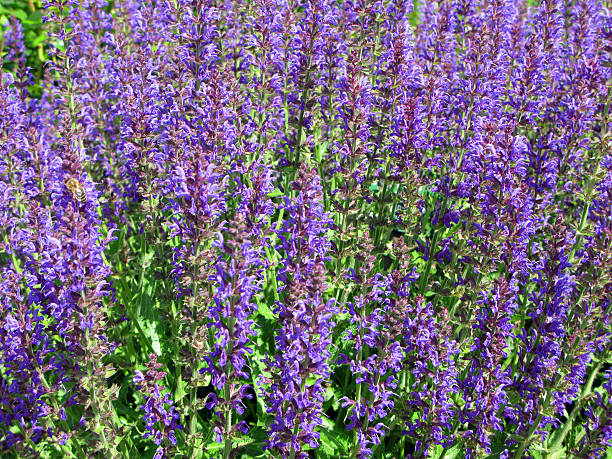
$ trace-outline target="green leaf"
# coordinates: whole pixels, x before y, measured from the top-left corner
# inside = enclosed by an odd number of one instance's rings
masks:
[[[315,155],[316,159],[319,164],[322,162],[322,159],[326,152],[328,148],[328,143],[327,141],[320,144],[318,144],[315,148]]]
[[[4,11],[0,11],[4,13],[5,12],[9,15],[13,16],[17,18],[22,22],[26,21],[28,16],[26,11],[15,9],[7,9]]]
[[[442,459],[454,459],[459,457],[462,449],[460,444],[456,444],[444,452],[444,447],[437,445],[431,454],[431,458]]]
[[[258,313],[268,320],[272,320],[272,321],[276,320],[276,316],[275,315],[265,302],[260,302],[262,303],[258,303]]]
[[[45,42],[47,39],[46,33],[44,31],[34,39],[32,40],[31,45],[35,47]]]
[[[344,457],[348,454],[349,442],[348,431],[338,429],[338,428],[329,418],[323,417],[323,427],[326,428],[321,430],[321,446],[324,452],[334,458],[340,457]]]
[[[270,198],[274,198],[285,195],[281,191],[275,188],[272,192],[268,193],[268,195],[266,195]]]
[[[26,19],[22,20],[22,25],[26,26],[27,24],[28,28],[33,28],[29,26],[33,26],[38,28],[42,26],[42,15],[41,11],[34,11],[28,15]]]

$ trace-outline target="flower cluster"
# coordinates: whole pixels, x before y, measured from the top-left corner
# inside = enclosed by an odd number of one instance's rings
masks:
[[[148,369],[146,373],[136,370],[133,378],[133,382],[138,390],[145,396],[145,403],[139,408],[144,411],[145,429],[144,438],[152,437],[153,441],[158,447],[154,456],[156,459],[165,457],[170,447],[177,444],[175,430],[183,428],[178,422],[180,417],[174,406],[171,398],[165,387],[158,383],[165,378],[165,372],[159,370],[163,365],[157,362],[156,354],[150,354],[150,360],[146,365]]]
[[[4,457],[257,457],[262,454],[290,459],[313,457],[534,457],[542,451],[551,456],[603,457],[610,449],[610,394],[612,325],[612,12],[602,0],[426,0],[47,0],[27,3],[28,12],[0,7],[0,453]],[[29,27],[40,18],[46,42],[33,41]],[[42,67],[31,69],[33,49],[46,58]]]

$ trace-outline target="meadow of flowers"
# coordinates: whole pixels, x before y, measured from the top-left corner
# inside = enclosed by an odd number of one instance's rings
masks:
[[[609,3],[598,0],[141,0],[45,0],[42,11],[48,57],[43,68],[29,68],[22,24],[14,19],[2,24],[0,87],[0,451],[2,458],[460,458],[612,458],[612,16]]]

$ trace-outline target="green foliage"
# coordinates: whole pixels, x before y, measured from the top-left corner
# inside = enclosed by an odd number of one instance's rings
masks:
[[[2,57],[6,56],[7,51],[4,45],[4,39],[7,32],[11,25],[17,23],[23,27],[23,33],[24,37],[26,65],[39,70],[35,74],[41,76],[43,65],[48,57],[45,50],[45,44],[47,40],[47,33],[43,26],[42,19],[42,13],[40,0],[0,0],[0,31],[2,35],[0,50]],[[13,69],[14,62],[3,62],[3,68]]]

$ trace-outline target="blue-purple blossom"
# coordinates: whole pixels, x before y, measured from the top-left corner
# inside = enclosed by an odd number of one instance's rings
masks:
[[[612,13],[602,0],[492,0],[436,1],[384,0],[47,0],[14,3],[0,10],[0,446],[2,457],[127,456],[243,457],[267,453],[281,457],[424,457],[430,455],[524,457],[539,449],[552,456],[599,457],[610,447],[610,345],[612,341],[612,158]]]
[[[323,296],[327,288],[324,275],[329,244],[327,237],[330,221],[321,204],[322,194],[319,178],[314,170],[302,169],[293,184],[297,196],[291,200],[287,199],[284,207],[288,218],[277,232],[279,243],[277,248],[284,256],[278,275],[280,298],[275,308],[281,328],[275,336],[277,354],[265,359],[266,371],[260,381],[268,413],[273,417],[267,447],[278,451],[285,457],[307,457],[305,447],[316,448],[319,444],[323,402],[327,399],[325,387],[330,377],[330,348],[336,308],[332,300],[324,301]]]
[[[179,423],[180,417],[174,406],[170,395],[160,383],[165,378],[165,372],[158,370],[162,367],[157,361],[156,354],[151,354],[146,373],[136,370],[132,381],[145,398],[144,404],[139,407],[144,413],[145,429],[144,438],[150,438],[157,447],[155,457],[166,457],[172,447],[177,445],[175,430],[183,428]]]

